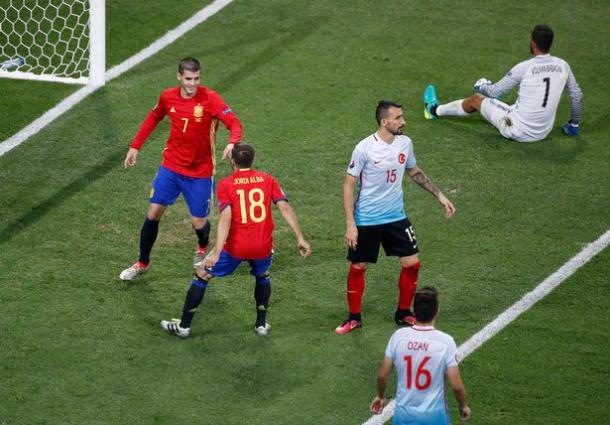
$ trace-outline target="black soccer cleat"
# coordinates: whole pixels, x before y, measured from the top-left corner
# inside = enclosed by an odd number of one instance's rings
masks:
[[[416,319],[414,315],[410,309],[397,309],[394,316],[395,321],[397,325],[402,326],[412,326],[416,323]]]

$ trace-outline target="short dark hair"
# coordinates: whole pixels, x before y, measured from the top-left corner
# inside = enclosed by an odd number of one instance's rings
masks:
[[[201,70],[201,67],[200,63],[197,59],[190,57],[186,57],[181,60],[178,67],[178,72],[183,75],[184,71],[196,72]]]
[[[255,155],[255,150],[251,145],[244,142],[240,142],[242,143],[235,144],[232,150],[232,158],[237,166],[241,168],[248,168],[252,165]]]
[[[532,36],[531,37],[534,42],[539,50],[546,53],[550,51],[551,46],[553,42],[553,31],[550,26],[540,24],[535,26],[532,32]]]
[[[414,298],[414,313],[418,322],[422,322],[424,323],[432,321],[438,312],[438,291],[433,287],[427,286],[417,291]]]
[[[386,118],[387,116],[388,110],[392,107],[398,108],[402,108],[402,105],[392,101],[384,100],[380,100],[378,103],[376,110],[376,119],[378,124],[381,124],[381,119]]]

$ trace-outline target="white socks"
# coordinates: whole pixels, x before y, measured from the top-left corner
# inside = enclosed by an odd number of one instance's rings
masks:
[[[467,116],[471,114],[465,112],[462,107],[462,103],[465,99],[459,99],[461,100],[456,100],[449,103],[438,106],[435,112],[437,116]]]

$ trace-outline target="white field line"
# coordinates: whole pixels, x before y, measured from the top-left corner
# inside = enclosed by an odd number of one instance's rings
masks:
[[[205,21],[231,3],[234,0],[217,0],[202,9],[190,18],[155,41],[150,45],[118,65],[115,66],[106,72],[106,82],[113,80],[166,47],[195,27]],[[0,157],[25,141],[30,137],[37,133],[99,88],[97,87],[85,86],[66,98],[8,139],[0,143]]]
[[[471,337],[458,348],[462,361],[468,356],[530,308],[547,295],[569,277],[610,244],[610,230],[608,230],[594,242],[585,246],[581,251],[548,277],[535,288],[506,310],[495,319]],[[391,400],[381,414],[373,416],[362,425],[381,425],[388,421],[393,415],[395,408],[395,400]]]

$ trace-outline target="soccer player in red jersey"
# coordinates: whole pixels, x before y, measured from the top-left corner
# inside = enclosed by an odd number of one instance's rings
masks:
[[[203,264],[197,270],[186,296],[181,321],[162,321],[161,326],[166,330],[183,338],[188,337],[194,314],[202,300],[209,281],[214,277],[226,276],[234,272],[241,262],[248,261],[252,274],[255,278],[254,296],[256,304],[256,313],[255,332],[260,335],[267,335],[271,326],[265,321],[271,290],[269,271],[272,259],[272,252],[274,223],[271,211],[271,202],[275,203],[283,217],[294,233],[300,255],[307,258],[311,253],[311,247],[303,237],[297,218],[275,178],[269,174],[250,169],[254,156],[254,150],[248,143],[233,146],[231,163],[235,171],[218,184],[217,196],[220,215],[215,249],[206,256]]]
[[[140,253],[138,261],[120,274],[121,280],[131,280],[148,269],[150,261],[150,254],[158,233],[159,222],[166,208],[174,203],[181,192],[188,206],[192,224],[198,239],[197,253],[194,262],[195,267],[203,260],[209,239],[210,225],[208,220],[215,168],[215,150],[216,134],[220,120],[230,133],[229,142],[223,152],[223,159],[227,159],[233,146],[241,141],[242,135],[242,125],[231,109],[215,91],[200,85],[201,65],[196,59],[186,58],[180,61],[177,77],[180,85],[163,91],[157,104],[146,118],[131,144],[124,162],[125,168],[135,166],[140,149],[161,120],[167,115],[170,121],[170,132],[166,147],[163,151],[163,160],[153,183],[148,211],[140,235]]]

